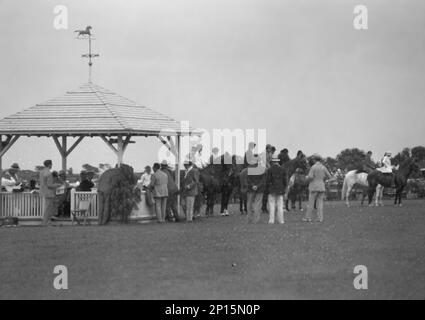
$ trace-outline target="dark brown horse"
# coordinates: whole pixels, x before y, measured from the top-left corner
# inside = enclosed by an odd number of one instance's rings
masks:
[[[306,194],[307,186],[306,180],[306,176],[308,169],[308,162],[306,156],[300,156],[302,157],[297,157],[289,161],[284,164],[284,168],[286,169],[288,178],[289,180],[298,168],[299,170],[298,178],[294,180],[294,185],[289,189],[288,198],[285,202],[285,207],[287,211],[290,211],[289,206],[289,199],[292,203],[291,208],[295,210],[295,203],[297,199],[299,203],[300,210],[302,209],[301,204],[303,194]]]
[[[417,163],[417,159],[413,157],[407,159],[400,163],[399,168],[395,173],[385,174],[377,170],[372,171],[367,178],[369,184],[368,193],[369,201],[369,205],[371,205],[372,201],[376,188],[379,184],[385,187],[390,187],[395,186],[396,192],[394,203],[394,205],[398,205],[401,206],[401,202],[402,193],[407,183],[408,177],[414,172],[419,170],[419,167]]]
[[[228,154],[225,154],[220,157],[220,162],[208,165],[208,166],[200,171],[200,182],[202,186],[203,193],[206,198],[206,215],[213,215],[214,204],[216,195],[221,193],[221,207],[220,212],[225,215],[228,215],[228,206],[230,198],[233,192],[237,177],[234,165],[234,157]]]

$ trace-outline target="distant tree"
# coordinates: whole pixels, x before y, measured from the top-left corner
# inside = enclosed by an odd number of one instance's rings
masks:
[[[44,169],[44,166],[37,165],[36,167],[35,165],[35,171],[40,171]]]
[[[338,168],[338,161],[334,158],[330,157],[326,157],[324,161],[324,165],[332,172],[335,172]]]
[[[411,152],[412,156],[417,158],[420,161],[424,161],[425,159],[425,147],[423,146],[417,146],[413,148],[412,147]]]
[[[99,168],[96,167],[89,164],[86,164],[82,165],[82,168],[86,171],[94,172],[95,173],[99,173]]]
[[[400,152],[392,158],[392,164],[394,165],[398,165],[406,160],[411,157],[411,152],[410,148],[405,147],[401,152]]]
[[[354,148],[350,149],[346,149],[342,151],[338,154],[336,158],[337,162],[337,167],[346,170],[352,170],[356,169],[361,168],[361,167],[366,156],[365,152],[364,151],[357,148]]]

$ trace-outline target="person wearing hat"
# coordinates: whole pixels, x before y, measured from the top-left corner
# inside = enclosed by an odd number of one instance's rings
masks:
[[[83,192],[91,192],[94,187],[94,183],[91,181],[89,172],[83,170],[83,171],[80,172],[80,182],[77,188],[76,187],[76,191]]]
[[[247,207],[248,223],[256,223],[260,220],[262,200],[266,184],[266,176],[265,171],[261,168],[258,162],[249,164],[247,172]]]
[[[137,183],[137,184],[141,191],[142,190],[147,190],[150,184],[152,175],[150,166],[146,166],[144,171],[141,176],[141,177]]]
[[[281,150],[278,156],[280,161],[279,162],[280,165],[283,166],[288,162],[291,160],[288,153],[290,153],[289,152],[287,148],[285,148]]]
[[[5,189],[9,192],[13,191],[13,189],[17,189],[18,187],[21,183],[22,182],[18,174],[20,170],[20,168],[18,164],[17,163],[13,163],[10,168],[5,171],[4,170],[3,176],[1,179],[1,186],[7,188]]]
[[[291,202],[291,209],[295,210],[296,208],[296,202],[298,199],[299,206],[299,210],[303,212],[302,203],[302,194],[304,189],[305,191],[305,176],[303,175],[303,171],[301,168],[297,168],[290,178],[289,180],[288,189],[288,198]]]
[[[45,226],[51,223],[51,219],[57,212],[57,208],[55,204],[56,191],[62,184],[58,182],[55,182],[55,179],[51,171],[52,167],[52,160],[44,160],[44,169],[40,171],[39,182],[40,180],[40,194],[43,200],[43,216],[42,225]]]
[[[381,160],[381,167],[376,170],[378,170],[383,173],[386,174],[391,174],[393,169],[393,167],[391,163],[391,156],[392,156],[391,152],[387,151]]]
[[[219,148],[215,147],[212,150],[212,154],[210,155],[209,164],[220,164]]]
[[[306,222],[311,222],[312,218],[312,211],[315,205],[315,201],[317,206],[318,222],[323,222],[323,202],[325,194],[325,180],[330,179],[331,175],[326,167],[322,163],[322,158],[319,154],[315,154],[311,157],[314,164],[310,169],[307,177],[307,181],[309,181],[309,200],[305,216],[302,220]]]
[[[69,183],[67,181],[66,173],[64,170],[60,170],[58,174],[58,182],[62,184],[59,188],[56,189],[56,198],[58,209],[58,215],[61,216],[70,216],[70,192],[71,188]]]
[[[286,171],[283,167],[279,165],[279,159],[276,155],[271,158],[271,165],[266,174],[266,189],[268,192],[269,220],[268,224],[274,224],[276,220],[276,222],[280,224],[284,224],[284,202],[283,200],[287,185],[287,175]],[[277,211],[277,215],[275,214]]]
[[[166,159],[161,162],[161,171],[163,171],[166,175],[167,173],[168,180],[167,187],[168,191],[168,195],[166,207],[166,220],[170,221],[174,218],[175,223],[180,221],[178,213],[177,200],[178,191],[179,191],[177,186],[174,180],[173,173],[170,168]]]
[[[149,188],[152,190],[153,196],[155,200],[155,209],[158,223],[162,223],[165,222],[166,210],[167,201],[168,195],[168,178],[167,174],[160,169],[160,164],[156,162],[153,166],[154,173],[152,174],[151,181]]]
[[[257,160],[254,154],[254,150],[256,146],[256,145],[254,142],[250,142],[248,145],[248,149],[245,153],[244,158],[244,168],[248,167],[251,164],[257,164]]]
[[[195,203],[195,199],[198,195],[199,191],[198,187],[199,181],[199,170],[195,167],[190,159],[187,159],[184,163],[185,171],[183,180],[182,184],[182,188],[181,192],[183,197],[183,206],[185,213],[187,223],[188,222],[192,222],[193,220],[194,207]]]
[[[199,144],[194,147],[194,151],[192,157],[192,161],[194,165],[195,166],[199,169],[201,169],[207,166],[209,164],[203,159],[202,150],[203,152],[203,148],[202,144]]]

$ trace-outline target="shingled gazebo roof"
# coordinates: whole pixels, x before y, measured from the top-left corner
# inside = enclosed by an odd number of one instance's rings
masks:
[[[189,132],[181,132],[181,127],[179,122],[169,117],[137,103],[93,83],[89,82],[82,85],[76,89],[68,92],[63,95],[32,107],[0,120],[0,134],[11,135],[32,135],[39,136],[62,135],[72,136],[81,135],[113,135],[124,134],[136,136],[141,135],[174,135],[189,134]]]

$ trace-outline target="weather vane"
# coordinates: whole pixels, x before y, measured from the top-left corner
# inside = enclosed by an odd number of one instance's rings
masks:
[[[89,82],[91,82],[91,76],[93,61],[92,63],[92,58],[100,57],[99,56],[99,54],[93,54],[91,50],[91,41],[96,39],[92,35],[91,31],[92,27],[91,26],[87,26],[85,30],[75,30],[74,32],[78,33],[76,39],[79,39],[88,40],[89,47],[89,51],[88,54],[82,54],[82,57],[90,59],[88,60],[89,70]]]

